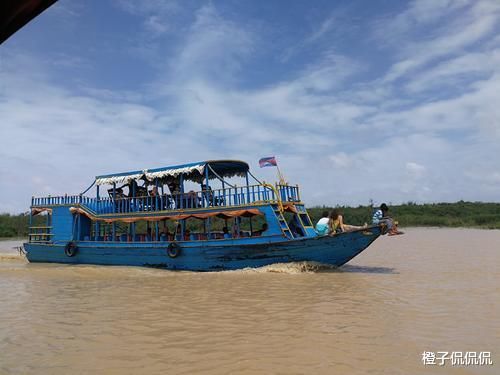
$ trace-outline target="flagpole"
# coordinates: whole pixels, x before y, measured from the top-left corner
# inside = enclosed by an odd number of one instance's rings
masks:
[[[280,170],[277,162],[276,161],[276,165],[278,173],[279,180],[280,184],[285,184],[285,181],[283,176]]]

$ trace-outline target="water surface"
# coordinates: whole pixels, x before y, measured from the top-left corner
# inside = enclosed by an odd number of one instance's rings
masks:
[[[406,235],[379,239],[369,249],[342,268],[334,270],[311,264],[274,265],[258,269],[208,273],[178,272],[144,268],[46,264],[28,264],[12,249],[16,242],[0,242],[0,374],[154,374],[158,373],[193,374],[265,373],[286,374],[352,374],[363,373],[418,374],[429,373],[452,374],[498,374],[500,339],[500,231],[453,229],[409,229]],[[422,365],[421,356],[422,351],[491,351],[495,365],[487,367],[431,367]]]

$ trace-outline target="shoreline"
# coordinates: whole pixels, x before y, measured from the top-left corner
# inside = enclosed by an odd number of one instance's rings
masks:
[[[401,226],[400,224],[399,228],[403,230],[423,229],[438,230],[445,229],[468,230],[496,231],[500,231],[500,228],[492,228],[476,226],[414,226],[416,225],[408,226]],[[0,242],[16,241],[19,242],[27,242],[29,238],[23,237],[0,237]]]

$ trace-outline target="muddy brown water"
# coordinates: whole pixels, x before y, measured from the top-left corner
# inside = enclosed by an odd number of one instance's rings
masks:
[[[408,229],[404,236],[380,238],[362,254],[343,267],[334,270],[307,263],[281,264],[255,269],[209,273],[177,272],[142,268],[81,265],[29,264],[14,251],[15,241],[0,241],[0,374],[275,374],[428,374],[500,374],[500,231],[465,229]],[[423,365],[422,358],[423,351],[490,351],[493,359],[492,366],[451,366]]]

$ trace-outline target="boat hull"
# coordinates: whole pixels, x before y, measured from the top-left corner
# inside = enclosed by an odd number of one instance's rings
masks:
[[[259,267],[275,263],[311,261],[336,266],[341,266],[366,249],[381,233],[381,227],[371,227],[351,232],[341,233],[334,236],[320,236],[289,240],[281,238],[269,237],[203,241],[193,241],[177,242],[180,248],[179,254],[175,257],[168,256],[167,250],[170,242],[136,242],[138,243],[75,241],[76,249],[74,256],[68,256],[65,251],[67,243],[44,244],[30,243],[24,244],[27,258],[30,262],[138,266],[142,266],[178,270],[208,271],[223,270],[229,270]]]

